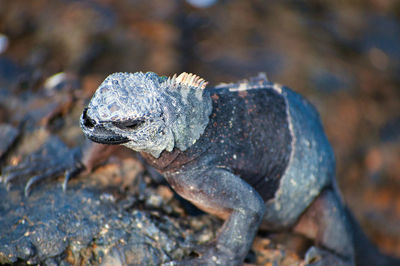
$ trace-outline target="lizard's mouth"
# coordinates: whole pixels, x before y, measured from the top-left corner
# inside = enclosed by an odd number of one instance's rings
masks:
[[[127,137],[122,136],[104,127],[103,123],[99,123],[92,119],[87,115],[87,108],[85,108],[81,116],[80,120],[80,124],[83,131],[86,136],[91,140],[98,143],[114,145],[118,144],[122,144],[126,143],[130,141]]]

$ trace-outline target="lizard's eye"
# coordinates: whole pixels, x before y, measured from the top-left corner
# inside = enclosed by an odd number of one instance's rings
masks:
[[[133,130],[136,129],[142,125],[145,121],[146,120],[142,120],[138,119],[136,120],[131,120],[120,122],[113,122],[113,125],[121,129],[129,129]]]

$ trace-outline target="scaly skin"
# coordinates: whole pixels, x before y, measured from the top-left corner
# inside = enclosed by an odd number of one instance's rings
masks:
[[[270,82],[262,75],[243,82],[219,85],[213,88],[205,88],[206,83],[197,76],[185,73],[168,79],[151,72],[145,73],[116,73],[109,76],[100,86],[81,116],[81,126],[86,136],[93,141],[105,144],[122,144],[142,154],[146,161],[158,170],[179,194],[200,208],[225,220],[216,241],[203,255],[189,263],[200,265],[241,265],[251,246],[255,235],[260,225],[270,230],[282,230],[293,229],[315,240],[316,244],[332,252],[337,256],[326,256],[327,251],[317,252],[321,249],[312,248],[306,257],[308,262],[332,263],[332,258],[337,258],[339,263],[350,265],[356,263],[362,265],[362,260],[366,255],[356,253],[352,224],[339,196],[334,182],[335,164],[332,150],[321,125],[317,112],[304,98],[287,88]]]

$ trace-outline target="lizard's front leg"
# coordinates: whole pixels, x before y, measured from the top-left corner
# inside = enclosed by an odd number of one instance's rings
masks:
[[[62,187],[65,192],[67,183],[71,177],[79,173],[84,169],[89,172],[106,161],[119,147],[110,145],[104,145],[91,142],[86,142],[82,151],[79,147],[69,148],[62,140],[55,136],[51,136],[38,150],[27,156],[23,161],[16,165],[7,166],[2,169],[1,181],[8,185],[16,179],[24,177],[29,177],[24,191],[27,198],[32,186],[46,179],[55,178],[64,174],[64,181]]]
[[[214,245],[198,258],[190,262],[199,265],[241,265],[251,246],[256,233],[262,220],[265,209],[265,205],[259,194],[248,184],[239,177],[226,170],[216,168],[204,170],[186,171],[175,174],[166,175],[167,180],[176,191],[180,195],[201,209],[209,213],[216,215],[225,220],[225,222],[220,230]]]

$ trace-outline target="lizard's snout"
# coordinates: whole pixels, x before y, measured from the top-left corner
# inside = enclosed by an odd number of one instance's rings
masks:
[[[81,119],[82,126],[83,125],[87,128],[89,129],[94,128],[96,123],[95,120],[91,119],[87,114],[87,112],[88,108],[84,108]]]
[[[112,131],[108,126],[107,128],[108,122],[96,122],[96,120],[89,117],[88,112],[88,108],[85,108],[81,116],[80,121],[81,127],[85,135],[91,140],[98,143],[107,144],[122,144],[128,142],[129,140],[128,138]]]

